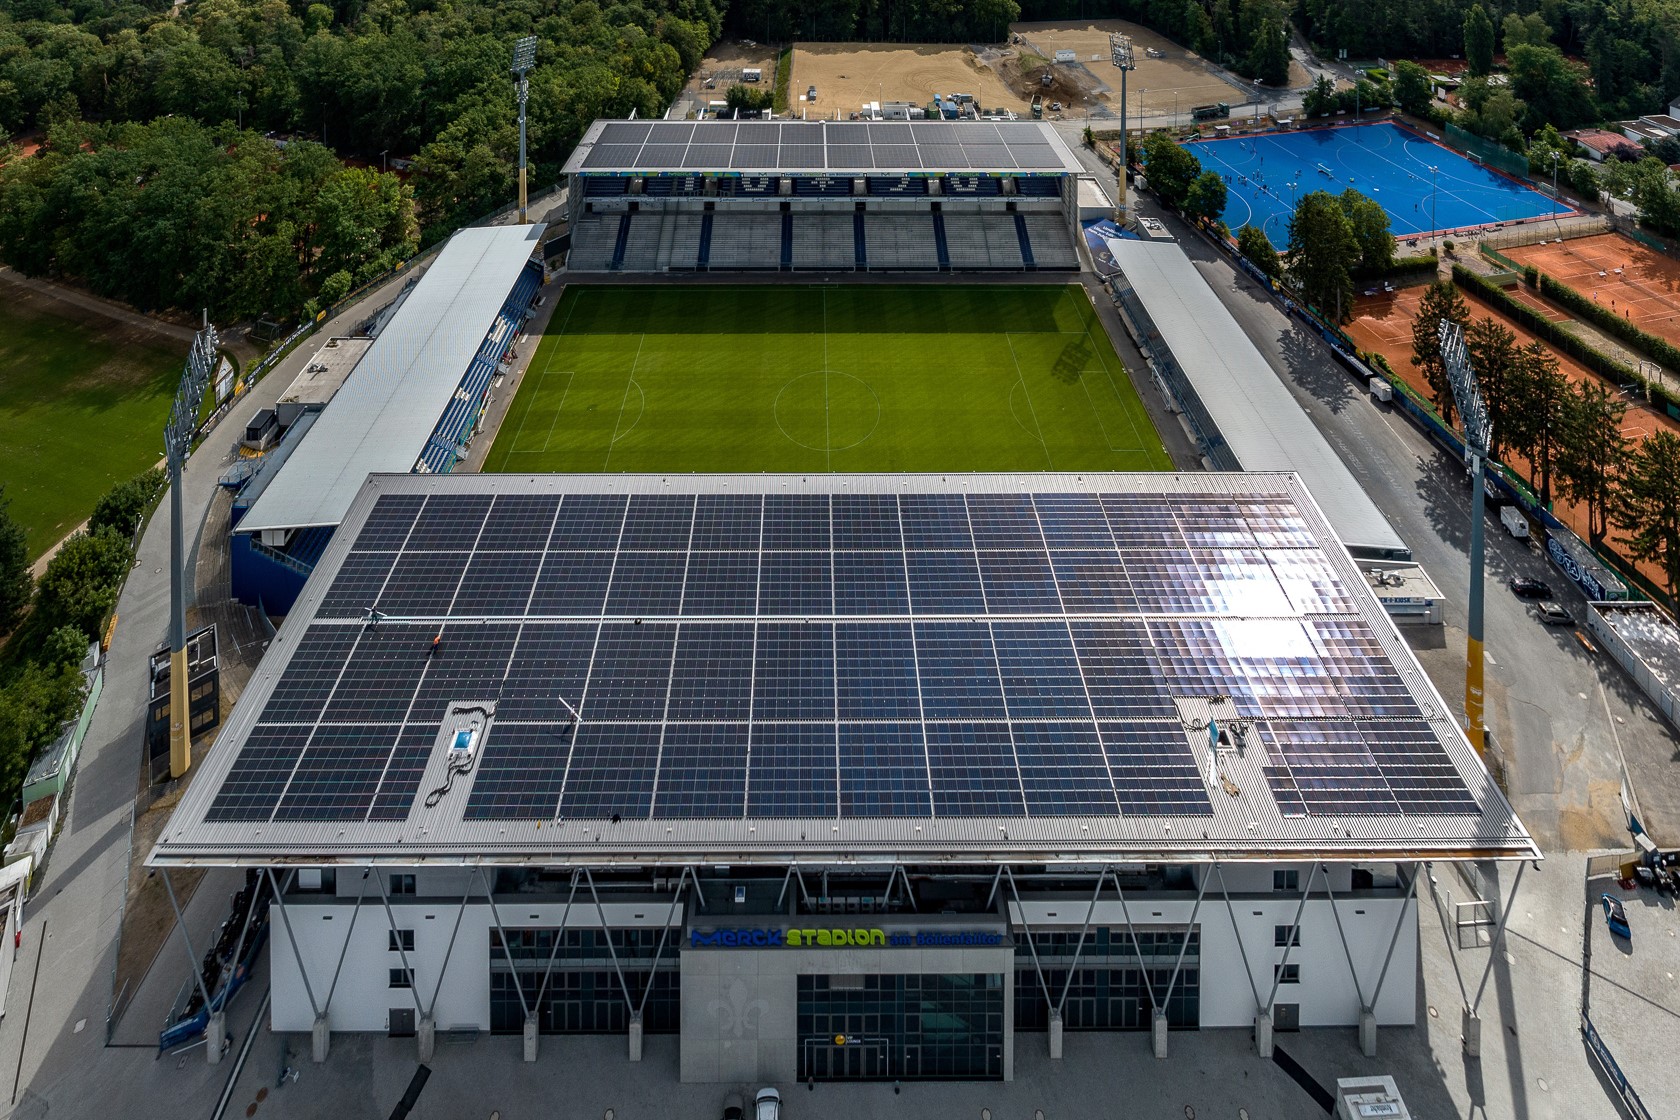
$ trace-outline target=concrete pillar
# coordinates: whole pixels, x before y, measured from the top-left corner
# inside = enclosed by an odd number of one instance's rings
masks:
[[[212,1065],[219,1064],[222,1058],[226,1033],[225,1011],[218,1010],[210,1014],[206,1030],[206,1042],[207,1062]]]
[[[1049,1056],[1051,1060],[1061,1060],[1063,1056],[1064,1022],[1060,1013],[1052,1010],[1049,1022]]]
[[[324,1013],[315,1018],[312,1026],[311,1047],[311,1061],[316,1064],[323,1064],[327,1059],[330,1048],[330,1026],[328,1018]]]
[[[1377,1053],[1377,1022],[1373,1011],[1365,1010],[1361,1012],[1359,1024],[1359,1038],[1361,1053],[1368,1058],[1374,1058]]]
[[[1273,1021],[1269,1012],[1256,1017],[1255,1021],[1254,1036],[1257,1054],[1261,1059],[1271,1059],[1274,1053],[1273,1040]]]
[[[1168,1019],[1164,1010],[1157,1009],[1153,1014],[1152,1023],[1152,1036],[1153,1054],[1156,1059],[1165,1059],[1168,1055]]]
[[[530,1063],[537,1061],[538,1053],[539,1022],[536,1013],[525,1017],[523,1028],[523,1061]]]
[[[416,1034],[417,1042],[417,1055],[419,1063],[429,1063],[433,1058],[435,1047],[435,1020],[430,1016],[423,1016],[418,1021]]]
[[[634,1062],[641,1062],[643,1055],[643,1020],[640,1014],[636,1014],[631,1017],[629,1028],[629,1061]]]
[[[1480,1058],[1481,1020],[1467,1008],[1462,1011],[1462,1036],[1464,1052],[1467,1057]]]

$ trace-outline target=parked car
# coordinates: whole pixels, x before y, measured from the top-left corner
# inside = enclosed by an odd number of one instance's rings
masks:
[[[1569,612],[1554,601],[1549,600],[1539,603],[1537,608],[1541,621],[1548,625],[1571,625],[1573,620]]]
[[[744,1102],[742,1096],[735,1092],[731,1092],[726,1095],[722,1115],[722,1120],[744,1120]]]
[[[1609,931],[1614,935],[1631,940],[1631,929],[1628,923],[1622,901],[1618,898],[1606,893],[1601,896],[1601,904]]]
[[[759,1090],[755,1097],[755,1120],[780,1120],[780,1110],[781,1098],[778,1090],[773,1087],[764,1087]]]
[[[1520,576],[1513,576],[1509,581],[1510,590],[1516,595],[1523,598],[1540,599],[1550,600],[1552,595],[1549,585],[1541,580],[1533,578]]]

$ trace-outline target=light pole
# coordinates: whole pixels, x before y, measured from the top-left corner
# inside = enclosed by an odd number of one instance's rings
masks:
[[[196,335],[185,366],[164,435],[171,499],[171,607],[169,625],[170,667],[170,776],[179,779],[191,768],[192,758],[185,614],[186,585],[182,477],[195,431],[200,404],[219,361],[219,340],[216,330],[207,323]]]
[[[1439,231],[1436,213],[1436,204],[1438,184],[1438,167],[1433,165],[1429,168],[1432,176],[1431,211],[1432,240],[1439,244]]]
[[[538,41],[537,36],[525,36],[516,41],[511,72],[516,76],[517,90],[519,137],[518,190],[518,220],[520,225],[527,224],[527,150],[526,111],[528,95],[528,72],[533,67]]]
[[[1491,425],[1464,342],[1462,327],[1451,320],[1442,319],[1438,333],[1442,359],[1464,427],[1466,459],[1473,489],[1470,555],[1471,573],[1468,609],[1465,716],[1467,735],[1480,756],[1485,753],[1483,624],[1484,540],[1484,467],[1491,440]]]
[[[1120,71],[1121,83],[1121,111],[1120,116],[1122,124],[1119,152],[1117,224],[1123,227],[1129,224],[1130,214],[1127,175],[1127,76],[1136,66],[1132,42],[1129,36],[1113,32],[1110,36],[1111,62]]]

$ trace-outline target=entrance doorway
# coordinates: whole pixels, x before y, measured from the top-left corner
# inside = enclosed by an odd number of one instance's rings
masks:
[[[850,1080],[881,1080],[890,1077],[887,1039],[849,1039],[844,1043],[836,1043],[832,1038],[806,1039],[802,1046],[800,1078],[821,1081]]]

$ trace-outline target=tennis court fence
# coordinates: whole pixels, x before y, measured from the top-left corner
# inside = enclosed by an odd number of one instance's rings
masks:
[[[1553,220],[1542,220],[1500,230],[1489,231],[1478,238],[1481,245],[1488,248],[1500,249],[1530,245],[1553,239],[1582,237],[1608,232],[1612,229],[1609,219],[1599,214],[1575,214]]]

